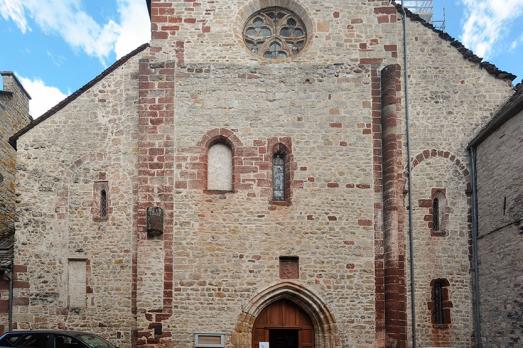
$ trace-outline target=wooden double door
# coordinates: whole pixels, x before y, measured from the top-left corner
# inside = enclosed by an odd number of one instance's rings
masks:
[[[275,302],[264,309],[257,318],[254,324],[252,335],[252,348],[259,348],[259,342],[269,342],[269,348],[314,348],[315,337],[312,322],[307,314],[299,307],[291,301],[282,299]]]

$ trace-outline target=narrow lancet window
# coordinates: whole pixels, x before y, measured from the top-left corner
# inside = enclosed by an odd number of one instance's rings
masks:
[[[437,324],[444,324],[443,303],[443,285],[441,281],[436,281],[434,284],[433,294],[434,292],[433,307],[434,323]]]
[[[100,193],[100,217],[103,218],[107,217],[107,195],[106,190],[102,190]]]
[[[285,201],[285,156],[282,154],[275,154],[273,158],[273,201]]]
[[[433,200],[432,209],[432,227],[433,231],[439,231],[440,229],[440,216],[439,212],[440,208],[439,206],[439,202],[438,198],[434,198]]]

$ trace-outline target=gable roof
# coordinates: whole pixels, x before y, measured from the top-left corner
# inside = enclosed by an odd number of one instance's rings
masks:
[[[515,87],[515,93],[509,99],[499,110],[487,125],[482,129],[480,131],[469,144],[467,148],[475,147],[479,146],[483,141],[493,133],[506,122],[523,111],[523,81]]]
[[[118,60],[93,79],[73,93],[33,121],[9,138],[9,142],[16,150],[16,143],[19,138],[30,130],[50,117],[62,109],[92,87],[93,86],[126,62],[135,55],[149,47],[149,43],[145,43]]]
[[[471,50],[466,48],[461,42],[442,30],[437,29],[417,14],[414,13],[400,4],[393,0],[392,3],[396,8],[397,11],[401,14],[405,11],[406,16],[412,20],[421,24],[434,32],[442,39],[448,42],[460,52],[465,59],[477,64],[484,69],[490,74],[500,79],[512,81],[517,77],[510,73],[497,68],[494,64],[484,60],[476,55]]]

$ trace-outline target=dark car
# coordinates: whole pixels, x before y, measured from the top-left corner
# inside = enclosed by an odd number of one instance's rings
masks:
[[[49,330],[35,330],[33,331],[14,331],[6,333],[0,337],[0,348],[5,347],[34,348],[116,348],[115,346],[99,336],[91,333],[71,331]]]

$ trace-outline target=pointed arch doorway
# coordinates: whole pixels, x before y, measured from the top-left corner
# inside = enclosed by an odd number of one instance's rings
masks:
[[[293,302],[287,299],[281,299],[272,303],[262,310],[255,320],[252,331],[252,348],[259,348],[259,342],[269,342],[269,348],[314,348],[315,336],[313,323],[309,316],[297,305]]]

